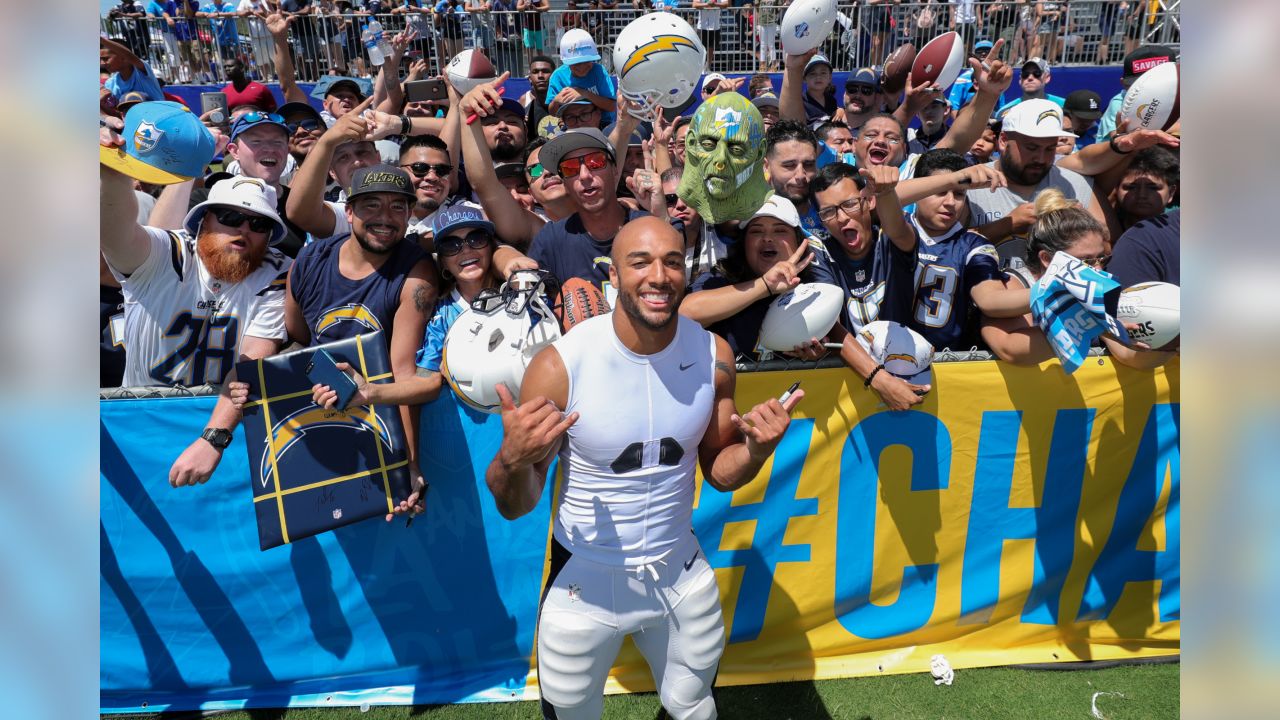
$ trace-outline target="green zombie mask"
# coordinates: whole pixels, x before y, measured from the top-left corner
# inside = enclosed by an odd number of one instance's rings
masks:
[[[693,116],[686,138],[685,168],[678,190],[679,196],[706,220],[714,224],[731,220],[744,221],[750,219],[773,192],[764,175],[763,158],[765,153],[764,126],[759,110],[740,94],[731,92],[714,96],[700,107]]]

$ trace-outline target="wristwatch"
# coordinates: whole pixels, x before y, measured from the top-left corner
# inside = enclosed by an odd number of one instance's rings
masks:
[[[232,431],[224,428],[217,428],[209,427],[203,431],[201,438],[208,442],[215,448],[219,450],[224,450],[231,442],[233,435]]]

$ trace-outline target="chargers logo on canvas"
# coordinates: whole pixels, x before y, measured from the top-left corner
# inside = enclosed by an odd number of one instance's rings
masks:
[[[342,411],[321,408],[314,405],[310,405],[287,416],[275,424],[263,450],[260,466],[260,482],[265,489],[270,482],[273,467],[272,458],[274,452],[274,465],[279,465],[284,457],[309,431],[321,428],[334,428],[373,433],[390,454],[393,450],[391,435],[384,423],[373,416],[373,411],[367,406],[354,406]]]
[[[142,121],[138,127],[134,134],[134,144],[139,154],[146,154],[154,150],[165,133],[149,121]]]

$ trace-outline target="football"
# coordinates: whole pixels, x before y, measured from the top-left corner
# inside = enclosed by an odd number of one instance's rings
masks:
[[[572,278],[563,283],[554,312],[561,324],[562,330],[566,333],[576,325],[589,318],[608,313],[610,309],[601,290],[589,281],[581,278]]]
[[[957,32],[952,31],[943,34],[929,41],[916,55],[911,66],[910,77],[913,86],[937,83],[944,92],[953,84],[965,66],[964,41]]]
[[[1139,76],[1126,93],[1121,108],[1121,117],[1129,119],[1129,130],[1145,129],[1168,130],[1179,118],[1180,72],[1177,63],[1169,62],[1157,66]]]
[[[882,85],[885,92],[891,94],[899,93],[904,89],[907,77],[911,71],[915,59],[917,55],[917,50],[913,44],[908,42],[894,50],[885,60],[882,78]]]
[[[796,0],[787,7],[781,22],[780,36],[782,48],[786,54],[800,55],[816,48],[825,41],[833,29],[836,18],[836,0]]]
[[[461,94],[465,94],[480,84],[491,81],[497,76],[494,66],[481,49],[468,49],[461,52],[450,60],[446,68],[446,76],[451,85]]]
[[[1161,282],[1150,282],[1139,284],[1125,289],[1120,293],[1116,316],[1121,323],[1136,325],[1129,333],[1132,339],[1145,343],[1153,349],[1163,349],[1178,338],[1180,333],[1180,290],[1178,286]]]
[[[823,283],[804,283],[776,298],[768,309],[761,327],[760,343],[764,348],[777,352],[790,352],[797,346],[814,338],[823,339],[835,324],[843,307],[844,293],[839,286]]]

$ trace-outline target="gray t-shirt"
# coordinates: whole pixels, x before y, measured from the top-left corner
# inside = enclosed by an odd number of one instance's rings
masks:
[[[971,227],[976,227],[990,223],[1005,217],[1021,204],[1034,201],[1035,196],[1041,191],[1050,188],[1059,189],[1069,199],[1077,200],[1085,209],[1093,204],[1092,179],[1070,170],[1059,168],[1055,164],[1040,183],[1024,195],[1008,187],[993,189],[975,189],[967,192],[970,210]],[[1023,235],[1014,235],[997,246],[1003,267],[1020,267],[1024,265],[1027,247],[1027,237]],[[994,166],[994,161],[987,166]]]

